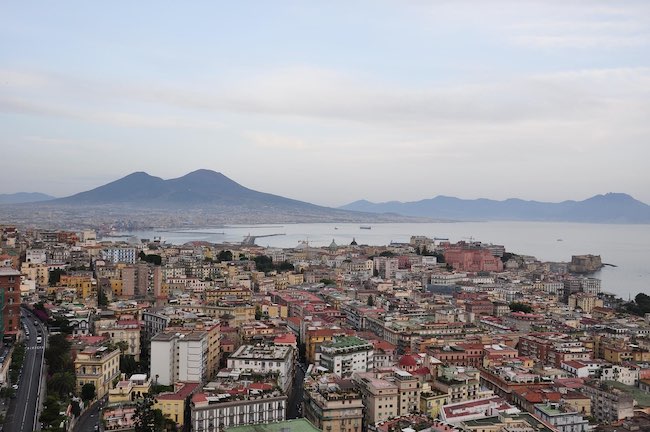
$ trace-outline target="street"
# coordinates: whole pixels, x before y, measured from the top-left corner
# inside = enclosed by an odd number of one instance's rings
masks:
[[[73,430],[75,432],[93,432],[99,430],[100,416],[99,412],[102,404],[106,401],[105,397],[104,400],[97,402],[82,414],[74,425]]]
[[[286,419],[302,418],[302,411],[303,389],[304,383],[305,367],[304,363],[296,362],[294,380],[292,390],[287,402],[288,406]]]
[[[11,432],[29,432],[39,429],[38,414],[40,391],[40,386],[44,369],[44,353],[47,337],[44,325],[33,316],[25,310],[21,310],[23,320],[30,332],[29,340],[25,341],[26,352],[21,376],[16,393],[16,398],[11,402],[5,423],[5,430]],[[42,338],[41,343],[37,343],[37,336]]]

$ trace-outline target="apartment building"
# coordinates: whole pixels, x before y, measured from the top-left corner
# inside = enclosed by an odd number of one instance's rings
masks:
[[[596,381],[590,381],[583,386],[580,391],[591,398],[591,404],[592,416],[599,422],[613,422],[633,417],[634,413],[634,400],[632,395],[605,383]]]
[[[119,363],[120,349],[111,350],[107,347],[102,347],[89,347],[78,353],[74,361],[75,374],[76,374],[77,393],[80,394],[82,387],[86,384],[92,384],[95,386],[97,399],[100,399],[107,395],[112,386],[113,380],[119,377],[120,373],[119,368]]]
[[[178,382],[202,382],[207,378],[208,370],[208,336],[205,330],[187,333],[159,333],[151,339],[151,357],[150,361],[151,371],[151,376],[155,378],[156,384],[167,385],[173,385]]]
[[[10,267],[0,267],[0,311],[1,315],[0,320],[2,327],[0,330],[3,339],[9,339],[14,340],[18,339],[21,331],[20,316],[20,306],[21,302],[20,289],[21,273]]]
[[[330,371],[342,377],[348,377],[355,372],[365,372],[373,369],[374,346],[366,340],[353,336],[339,336],[334,338],[331,342],[325,342],[320,345],[320,365],[326,368]]]
[[[559,403],[548,403],[544,404],[536,404],[534,414],[544,422],[551,425],[560,432],[582,432],[590,430],[588,420],[584,419],[582,415],[576,411],[571,405]]]
[[[364,418],[366,427],[374,424],[397,416],[399,411],[399,389],[396,383],[390,381],[379,377],[374,372],[366,372],[364,373],[355,373],[352,377],[359,387],[362,397],[363,404],[365,408]]]
[[[363,423],[363,404],[361,393],[357,390],[351,380],[340,380],[324,383],[314,380],[305,385],[303,401],[303,416],[320,430],[332,432],[361,432]]]
[[[274,372],[278,374],[278,383],[284,392],[289,393],[292,386],[294,375],[294,348],[287,345],[278,346],[272,345],[258,344],[256,345],[242,345],[233,353],[227,358],[227,367],[233,369],[240,371],[248,371],[265,374],[270,372]]]
[[[287,397],[281,390],[270,388],[263,388],[259,389],[251,389],[239,394],[203,392],[194,394],[191,400],[190,411],[191,426],[193,430],[205,432],[222,432],[231,427],[243,425],[261,425],[285,420]]]

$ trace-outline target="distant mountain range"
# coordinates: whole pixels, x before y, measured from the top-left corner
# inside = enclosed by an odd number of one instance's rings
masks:
[[[35,192],[31,193],[25,192],[17,192],[19,193],[7,194],[0,194],[0,204],[16,204],[38,202],[50,200],[54,199],[55,197],[46,194]]]
[[[356,201],[341,207],[341,209],[366,212],[384,213],[388,212],[408,216],[465,221],[470,220],[480,221],[499,220],[584,222],[601,223],[650,223],[650,207],[626,194],[620,193],[608,193],[604,195],[597,195],[582,201],[565,201],[556,203],[510,199],[502,201],[486,199],[477,199],[469,200],[452,197],[443,196],[411,202],[394,201],[379,203],[374,203],[364,200]]]
[[[582,201],[566,201],[555,203],[511,199],[500,201],[485,199],[468,200],[443,196],[412,202],[395,201],[379,203],[360,200],[336,209],[256,191],[245,187],[218,172],[202,169],[168,181],[139,171],[100,187],[63,198],[54,198],[48,195],[36,193],[22,193],[0,196],[0,217],[33,223],[50,222],[66,222],[78,224],[107,223],[117,220],[138,222],[137,226],[167,226],[174,224],[181,226],[233,223],[352,222],[398,222],[518,220],[611,223],[650,223],[650,206],[622,193],[609,193],[592,197]]]
[[[97,188],[70,196],[39,203],[25,204],[14,207],[21,217],[30,217],[31,222],[38,216],[65,221],[85,219],[97,221],[128,220],[147,221],[156,227],[162,224],[192,225],[228,223],[325,222],[392,222],[419,221],[423,219],[404,216],[357,212],[320,206],[271,194],[256,191],[245,187],[218,172],[201,169],[178,178],[166,180],[141,172],[136,172]],[[166,215],[173,215],[174,221],[165,220]]]

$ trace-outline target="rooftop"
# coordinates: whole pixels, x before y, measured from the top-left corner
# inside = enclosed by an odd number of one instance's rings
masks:
[[[308,420],[302,418],[300,419],[289,420],[266,424],[247,425],[228,428],[225,430],[228,432],[320,432],[320,430],[312,425]]]

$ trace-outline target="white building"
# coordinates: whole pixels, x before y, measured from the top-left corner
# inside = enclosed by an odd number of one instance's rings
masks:
[[[284,392],[289,392],[293,382],[294,372],[294,351],[293,347],[284,345],[280,346],[260,344],[255,345],[241,345],[234,353],[230,355],[227,361],[227,367],[233,369],[241,371],[247,371],[262,373],[274,372],[278,373],[278,383]]]
[[[47,263],[47,254],[45,249],[26,249],[26,255],[25,262],[33,264],[43,264]]]
[[[151,375],[157,384],[166,385],[173,385],[178,382],[203,382],[207,376],[208,344],[208,336],[206,332],[194,332],[186,334],[176,333],[159,333],[151,339]]]
[[[103,260],[109,261],[113,263],[117,263],[119,262],[124,263],[135,264],[137,257],[137,252],[136,248],[131,248],[125,247],[123,248],[107,248],[102,250],[101,255]]]
[[[222,432],[228,428],[241,425],[260,424],[266,424],[285,420],[285,415],[287,407],[287,396],[280,391],[276,389],[268,391],[261,391],[253,390],[245,396],[236,397],[226,393],[213,394],[209,393],[199,393],[194,395],[190,406],[191,412],[191,424],[194,431],[213,432]]]
[[[639,370],[635,368],[632,368],[619,365],[610,365],[603,367],[600,371],[600,377],[599,377],[601,381],[616,381],[626,385],[632,386],[636,385],[639,379]]]
[[[342,336],[335,337],[333,341],[324,343],[320,345],[320,365],[326,368],[330,371],[342,377],[346,377],[351,375],[355,372],[365,372],[373,370],[374,366],[374,346],[367,341],[355,336]]]

